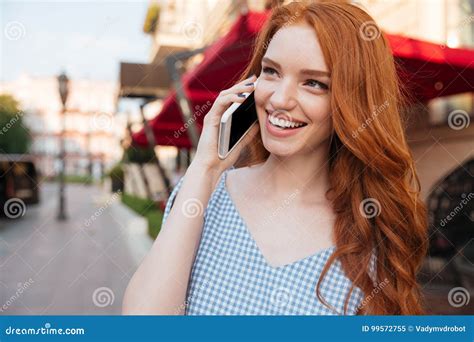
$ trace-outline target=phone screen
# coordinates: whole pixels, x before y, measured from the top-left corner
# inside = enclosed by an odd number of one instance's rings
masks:
[[[252,124],[258,120],[255,104],[254,95],[253,91],[245,100],[235,111],[231,116],[231,129],[229,143],[229,150],[233,148],[233,147],[252,125]]]

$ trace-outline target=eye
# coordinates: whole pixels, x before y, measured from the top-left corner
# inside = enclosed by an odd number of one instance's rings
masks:
[[[312,88],[318,88],[322,89],[327,90],[329,89],[328,85],[319,81],[311,79],[309,80],[307,80],[307,84],[310,83]]]
[[[265,73],[270,74],[268,75],[273,75],[271,74],[276,73],[276,70],[270,67],[263,67],[262,71]]]

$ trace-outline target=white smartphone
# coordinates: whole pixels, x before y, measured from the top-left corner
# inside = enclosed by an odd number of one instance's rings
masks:
[[[250,93],[243,93],[247,98],[241,103],[235,102],[226,110],[222,116],[220,121],[218,143],[218,157],[221,159],[225,159],[249,131],[253,125],[257,124],[258,119],[255,105],[254,94],[254,90]],[[258,78],[254,83],[254,89],[255,89],[258,81]]]

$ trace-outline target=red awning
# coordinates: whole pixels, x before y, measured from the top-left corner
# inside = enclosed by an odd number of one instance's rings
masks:
[[[399,67],[399,73],[403,86],[407,88],[415,101],[425,102],[433,98],[474,91],[474,50],[462,49],[453,49],[440,45],[395,35],[386,34]],[[241,16],[226,35],[208,48],[204,54],[203,62],[182,77],[185,91],[193,106],[198,130],[202,129],[203,118],[221,90],[232,86],[250,61],[254,41],[259,31],[268,17],[269,12],[256,13],[251,12]],[[174,89],[165,100],[161,112],[150,123],[153,129],[157,144],[188,148],[192,147],[186,132],[181,113],[176,100],[176,94]],[[147,146],[147,140],[143,130],[132,136],[134,144],[141,146]]]
[[[424,102],[434,98],[474,91],[474,50],[470,49],[451,48],[441,45],[405,37],[394,35],[386,34],[399,67],[399,74],[404,87],[408,87],[408,89],[414,98],[419,101]]]
[[[268,17],[268,12],[250,12],[239,17],[228,33],[208,48],[204,53],[203,61],[194,69],[183,76],[183,82],[186,93],[191,102],[196,117],[197,129],[201,130],[204,116],[210,108],[214,100],[222,90],[232,86],[250,61],[254,41],[259,31]],[[174,89],[165,100],[160,113],[150,123],[153,129],[158,145],[168,145],[186,148],[190,148],[191,144],[186,132],[179,131],[184,125],[181,112],[176,100],[176,93]],[[147,141],[144,131],[142,130],[132,136],[134,144],[141,146],[147,146]]]

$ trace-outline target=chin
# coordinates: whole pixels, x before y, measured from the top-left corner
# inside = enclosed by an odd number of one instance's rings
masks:
[[[269,140],[265,138],[263,138],[263,144],[266,150],[270,152],[272,154],[276,156],[283,157],[287,157],[293,155],[297,153],[298,149],[296,146],[289,145],[286,143],[274,141]]]

